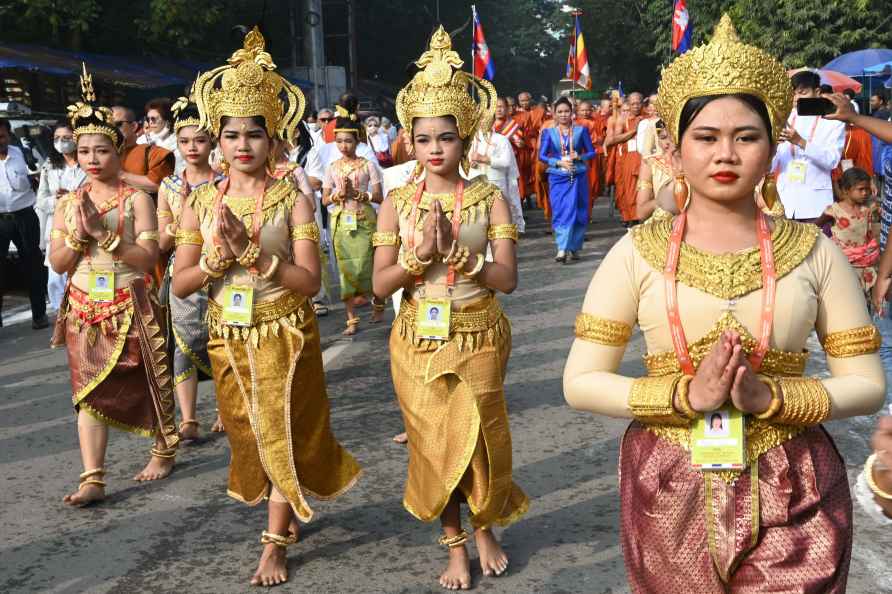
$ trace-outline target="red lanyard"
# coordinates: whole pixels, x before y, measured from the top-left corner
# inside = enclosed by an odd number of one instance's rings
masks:
[[[264,190],[256,197],[254,213],[252,217],[252,221],[253,231],[250,239],[254,243],[259,243],[260,235],[260,231],[262,224],[262,211],[266,190],[266,185],[264,185]],[[228,190],[230,183],[228,176],[218,189],[214,204],[214,211],[218,221],[222,214],[223,198]],[[251,266],[248,270],[252,275],[256,275],[260,272],[255,266]],[[221,245],[215,232],[213,238],[215,249]]]
[[[119,182],[118,189],[116,195],[117,219],[117,235],[122,237],[124,230],[124,204],[126,197],[130,193],[125,191],[126,189],[123,182]],[[84,192],[88,192],[92,188],[91,184],[87,183],[80,186],[76,191],[77,199],[82,201]],[[110,209],[103,211],[97,209],[100,218],[112,210]],[[85,253],[85,257],[88,263],[92,264],[91,258],[89,254],[89,249]],[[113,260],[117,262],[119,258],[116,255],[112,254]]]
[[[808,138],[807,143],[812,143],[820,118],[814,115],[814,121]],[[795,124],[797,117],[795,113],[790,122],[789,126],[795,129]],[[795,146],[790,149],[795,151]]]
[[[460,234],[461,218],[461,214],[463,202],[464,180],[460,180],[457,185],[455,201],[451,220],[452,224],[452,235],[453,241],[457,244]],[[423,180],[418,186],[413,201],[413,206],[410,217],[410,223],[409,234],[407,244],[407,249],[414,250],[414,236],[418,218],[418,209],[425,187],[425,183]],[[447,287],[450,293],[450,295],[455,285],[455,280],[456,272],[453,265],[450,264],[447,276]],[[422,284],[423,280],[420,275],[415,281],[416,286]]]
[[[666,296],[666,305],[673,345],[681,368],[684,374],[694,376],[695,370],[690,355],[679,312],[676,279],[676,274],[686,223],[686,213],[682,212],[676,219],[671,232],[666,262],[664,270],[664,288]],[[767,215],[757,211],[758,234],[763,286],[760,335],[756,349],[748,358],[754,372],[758,372],[769,347],[770,337],[772,333],[777,279],[771,234],[768,223]]]

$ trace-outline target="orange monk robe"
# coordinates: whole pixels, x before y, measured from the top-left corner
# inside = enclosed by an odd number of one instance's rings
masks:
[[[539,147],[542,133],[548,129],[554,127],[554,119],[547,119],[542,123],[539,134],[536,141],[536,148],[535,152],[536,158],[536,164],[534,180],[537,205],[544,210],[546,220],[551,220],[551,210],[548,192],[548,182],[547,165],[538,159]]]
[[[518,168],[520,175],[518,183],[520,196],[524,199],[533,193],[533,185],[535,162],[537,158],[534,153],[534,149],[538,132],[533,134],[531,128],[532,116],[532,112],[517,111],[512,117],[521,129],[521,133],[524,143],[524,147],[517,151],[516,156]]]
[[[589,188],[588,217],[590,221],[594,202],[599,195],[600,186],[595,161],[591,159],[588,163],[587,175]],[[588,132],[593,145],[596,146],[596,141],[597,133],[595,121],[591,118],[577,118],[575,124],[585,128]]]
[[[331,120],[325,124],[325,125],[322,129],[322,134],[323,138],[326,143],[330,143],[335,141],[335,137],[336,117]]]
[[[640,152],[628,150],[628,140],[617,146],[615,168],[616,204],[624,222],[636,220],[637,183],[641,162]],[[638,123],[643,119],[639,116],[629,116],[624,127],[624,132],[637,130]],[[630,140],[634,142],[634,135]]]
[[[852,161],[851,165],[865,171],[868,175],[873,176],[872,140],[870,135],[862,129],[848,126],[846,130],[846,134],[843,152],[841,156],[840,162],[835,169],[831,172],[831,176],[834,182],[838,181],[844,171],[843,166],[845,161]]]
[[[604,142],[606,138],[607,120],[609,116],[605,116],[599,113],[595,113],[592,119],[594,126],[593,146],[596,150],[596,156],[591,162],[596,174],[595,183],[593,187],[593,194],[596,198],[606,191],[605,177],[607,160],[604,148]]]
[[[394,165],[399,165],[407,162],[413,159],[412,155],[409,154],[406,148],[406,144],[403,139],[406,133],[404,128],[400,128],[394,141],[391,146],[391,153]]]

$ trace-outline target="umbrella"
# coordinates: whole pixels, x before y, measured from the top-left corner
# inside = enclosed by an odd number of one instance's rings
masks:
[[[835,92],[841,92],[847,89],[852,89],[856,94],[861,92],[862,84],[846,75],[836,71],[825,69],[816,69],[801,68],[788,71],[788,75],[792,76],[800,71],[811,70],[819,74],[822,84],[827,84],[831,86]]]
[[[845,54],[834,59],[826,64],[823,68],[843,73],[849,76],[861,76],[865,70],[880,63],[892,61],[892,50],[888,49],[866,49]]]

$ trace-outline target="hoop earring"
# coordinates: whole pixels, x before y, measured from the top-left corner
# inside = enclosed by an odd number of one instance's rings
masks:
[[[682,174],[676,176],[674,186],[673,195],[676,206],[679,210],[680,213],[685,212],[689,205],[691,200],[692,191],[690,185],[687,181],[685,176]]]
[[[775,179],[773,174],[770,173],[765,176],[761,190],[761,195],[766,208],[771,211],[780,198]]]

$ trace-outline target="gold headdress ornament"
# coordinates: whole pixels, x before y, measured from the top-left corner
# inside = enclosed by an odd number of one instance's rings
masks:
[[[270,54],[265,51],[265,39],[256,26],[246,36],[242,48],[233,53],[227,64],[200,75],[195,82],[194,95],[200,116],[201,126],[211,131],[215,136],[219,136],[221,117],[233,117],[263,116],[269,137],[278,137],[290,143],[294,141],[295,131],[304,113],[306,101],[301,90],[274,71],[276,67]]]
[[[201,122],[199,112],[197,106],[193,101],[191,91],[189,97],[182,96],[178,98],[171,108],[174,122],[173,126],[175,134],[182,128],[190,126],[201,126]]]
[[[479,130],[489,131],[494,120],[497,98],[495,87],[491,83],[460,70],[463,62],[452,48],[451,38],[441,25],[431,37],[428,50],[423,53],[416,64],[421,69],[399,93],[396,100],[396,110],[399,120],[411,137],[414,118],[422,117],[452,116],[456,120],[460,138],[469,139]],[[470,87],[477,90],[479,98],[476,102],[470,92]]]
[[[730,18],[726,13],[721,19],[710,42],[692,49],[676,59],[663,71],[658,94],[658,110],[674,141],[678,143],[678,137],[681,113],[686,103],[692,98],[736,93],[753,95],[765,103],[771,120],[771,134],[776,141],[786,122],[792,107],[792,85],[783,65],[773,57],[757,47],[745,44],[740,41]]]
[[[80,79],[82,100],[68,106],[67,111],[69,120],[71,124],[75,141],[80,135],[91,134],[101,134],[111,139],[115,147],[119,152],[123,147],[123,136],[115,125],[112,110],[107,107],[93,105],[96,99],[91,76],[87,71],[84,63],[82,63],[83,70]]]

